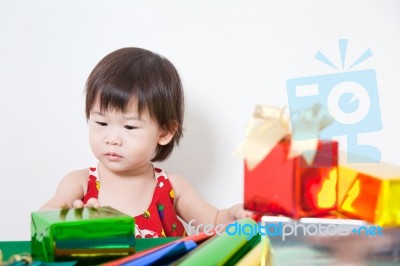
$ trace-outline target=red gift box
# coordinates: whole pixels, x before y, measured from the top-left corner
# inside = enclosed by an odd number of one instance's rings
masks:
[[[245,209],[276,215],[282,215],[297,218],[311,216],[325,215],[337,208],[337,182],[338,175],[337,171],[338,161],[338,142],[318,140],[315,157],[312,164],[307,164],[302,155],[291,158],[288,156],[291,142],[290,138],[283,138],[256,167],[251,170],[245,162],[244,185],[244,205]]]

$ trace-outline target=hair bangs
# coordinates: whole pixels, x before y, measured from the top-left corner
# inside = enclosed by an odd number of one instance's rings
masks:
[[[131,90],[127,90],[121,89],[114,85],[109,85],[107,84],[101,88],[98,92],[97,97],[101,112],[108,111],[126,112],[128,107],[131,102],[132,96],[134,96]]]

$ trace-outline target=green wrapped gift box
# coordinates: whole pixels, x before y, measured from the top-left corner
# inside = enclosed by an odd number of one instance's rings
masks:
[[[31,215],[31,244],[32,254],[35,260],[50,261],[83,260],[102,261],[132,254],[135,252],[135,247],[134,218],[118,211],[110,207],[101,207],[97,209],[91,208],[33,212]]]

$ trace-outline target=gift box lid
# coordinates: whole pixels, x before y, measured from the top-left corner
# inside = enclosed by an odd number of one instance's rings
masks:
[[[347,168],[355,170],[360,173],[370,176],[377,177],[382,180],[393,180],[400,179],[400,166],[396,165],[386,162],[381,161],[377,162],[369,162],[370,158],[365,157],[358,155],[353,155],[355,154],[350,155],[345,152],[340,152],[339,159],[339,163],[341,168]],[[356,158],[358,162],[349,162],[349,156]]]

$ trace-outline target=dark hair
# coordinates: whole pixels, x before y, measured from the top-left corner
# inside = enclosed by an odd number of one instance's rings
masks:
[[[125,112],[134,98],[138,105],[138,115],[140,116],[144,110],[148,110],[151,118],[157,122],[159,126],[173,132],[176,130],[173,138],[167,145],[158,145],[152,161],[163,161],[170,155],[176,142],[177,145],[183,134],[182,129],[184,110],[184,96],[181,81],[178,72],[169,60],[157,54],[147,50],[139,48],[128,47],[117,50],[105,56],[94,68],[88,78],[86,84],[86,118],[89,119],[90,113],[96,100],[100,99],[100,111],[109,110],[113,110]]]

